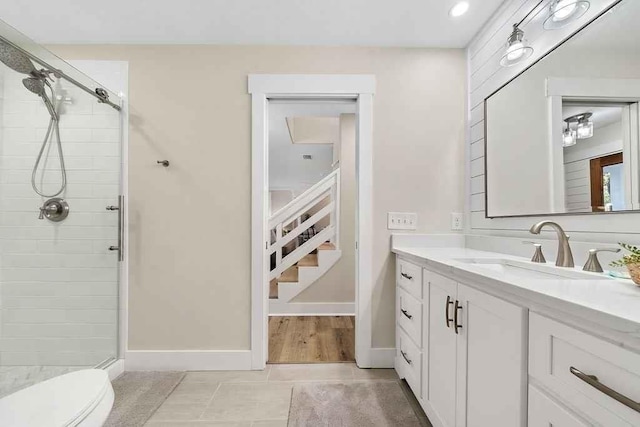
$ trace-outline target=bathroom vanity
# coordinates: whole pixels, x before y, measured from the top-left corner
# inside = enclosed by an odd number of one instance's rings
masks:
[[[533,263],[524,258],[464,248],[464,244],[453,247],[428,247],[404,246],[395,242],[392,249],[396,256],[396,350],[395,367],[399,376],[407,381],[434,426],[547,427],[551,425],[565,427],[597,425],[608,426],[640,426],[640,291],[630,282],[580,270]]]

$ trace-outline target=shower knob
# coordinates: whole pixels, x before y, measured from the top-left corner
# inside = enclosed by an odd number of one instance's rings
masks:
[[[68,217],[69,211],[69,206],[67,202],[63,199],[59,198],[53,198],[46,201],[40,209],[40,214],[39,219],[47,218],[49,220],[53,222],[59,222],[63,220]]]

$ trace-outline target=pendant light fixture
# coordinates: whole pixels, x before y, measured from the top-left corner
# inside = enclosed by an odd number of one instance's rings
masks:
[[[553,0],[549,7],[549,15],[545,20],[543,24],[544,29],[549,30],[559,29],[580,18],[587,12],[590,7],[590,2],[586,0]]]
[[[519,24],[513,24],[513,30],[507,41],[506,51],[500,61],[501,66],[508,67],[518,64],[530,57],[534,51],[532,47],[528,46],[527,42],[524,38],[524,32],[519,28]]]
[[[571,116],[565,119],[566,127],[563,133],[563,147],[569,147],[575,145],[578,139],[584,139],[591,138],[594,133],[594,124],[591,118],[593,113],[587,112]],[[577,124],[574,129],[570,126],[575,123]]]
[[[577,142],[577,131],[572,129],[571,130],[570,124],[567,120],[566,124],[567,126],[563,133],[563,147],[569,147],[575,145]]]
[[[584,113],[578,120],[577,131],[577,135],[578,139],[583,139],[592,138],[594,131],[594,126],[593,122],[590,118],[592,115],[592,113]]]

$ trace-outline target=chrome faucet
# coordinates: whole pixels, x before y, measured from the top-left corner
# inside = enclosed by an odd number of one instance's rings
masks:
[[[568,237],[560,225],[551,221],[542,221],[533,225],[530,230],[530,233],[535,234],[540,234],[541,230],[546,226],[553,228],[556,231],[558,240],[558,250],[556,262],[556,266],[574,268],[574,261]]]

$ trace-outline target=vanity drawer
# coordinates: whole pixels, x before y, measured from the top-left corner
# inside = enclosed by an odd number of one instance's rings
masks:
[[[397,283],[418,299],[422,299],[422,268],[408,261],[398,258],[397,261]]]
[[[640,402],[640,355],[573,328],[531,312],[529,321],[530,343],[529,374],[554,392],[571,407],[599,425],[610,426],[640,426],[640,403],[635,410],[621,402],[625,396],[633,402]]]
[[[570,412],[557,402],[536,387],[530,385],[528,391],[528,427],[547,427],[551,426],[566,427],[588,427],[590,424],[582,420]]]
[[[417,398],[422,398],[422,353],[415,344],[402,329],[397,328],[397,341],[396,370],[400,378],[404,378],[412,389]]]
[[[403,329],[419,348],[422,348],[422,303],[403,289],[398,287],[397,290],[397,311],[396,315],[398,324]]]

